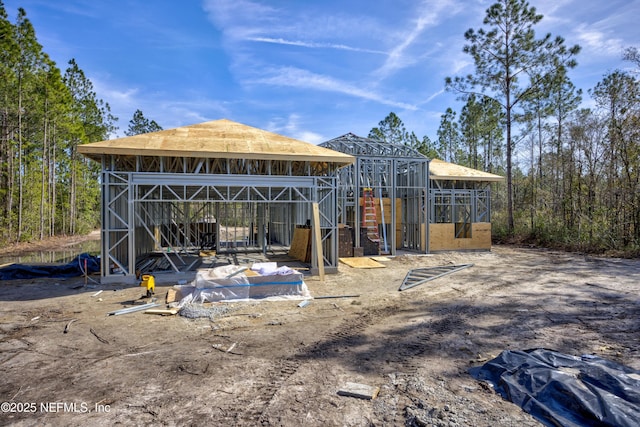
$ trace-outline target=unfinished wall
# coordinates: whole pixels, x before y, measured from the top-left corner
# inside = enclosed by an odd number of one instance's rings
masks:
[[[376,212],[376,220],[379,226],[384,222],[386,229],[387,237],[389,240],[391,235],[392,213],[392,206],[390,198],[382,198],[382,210],[381,207],[380,198],[373,197],[373,202]],[[396,249],[402,248],[402,208],[401,199],[396,198],[395,208],[396,212]],[[362,211],[364,204],[364,197],[359,197],[359,207]],[[380,237],[383,238],[383,231],[380,227]]]
[[[471,236],[467,238],[456,238],[456,223],[438,223],[429,225],[429,251],[456,250],[491,250],[491,223],[487,222],[481,222],[479,223],[471,223]],[[426,241],[424,224],[422,230],[423,240]]]

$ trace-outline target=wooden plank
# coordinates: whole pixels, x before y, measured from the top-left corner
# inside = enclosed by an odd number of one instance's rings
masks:
[[[316,258],[320,281],[324,281],[325,272],[324,267],[323,253],[321,236],[320,223],[319,209],[319,205],[317,202],[312,204],[313,215],[314,245],[316,249]]]
[[[386,268],[386,266],[374,260],[369,257],[353,257],[351,258],[339,258],[339,260],[345,264],[349,265],[350,267],[357,268],[365,269],[370,268]]]
[[[145,314],[154,314],[166,316],[167,315],[176,315],[180,309],[174,308],[171,309],[150,309],[145,311]]]
[[[342,388],[338,390],[338,395],[344,396],[353,397],[364,399],[371,400],[376,398],[381,388],[375,386],[371,386],[364,384],[357,383],[347,382]]]
[[[258,272],[251,270],[247,270],[243,273],[248,277],[262,276]]]
[[[307,258],[308,248],[310,241],[310,237],[311,229],[307,228],[295,228],[293,237],[290,248],[288,254],[291,258],[297,259],[303,262],[308,262],[311,261]]]
[[[176,301],[177,291],[176,289],[170,288],[167,292],[165,303],[168,304]]]

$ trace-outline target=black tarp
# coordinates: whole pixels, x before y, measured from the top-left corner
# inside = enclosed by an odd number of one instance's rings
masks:
[[[640,425],[640,372],[629,367],[591,355],[577,357],[545,349],[532,349],[521,351],[503,351],[499,356],[480,367],[473,368],[469,371],[474,378],[489,382],[502,397],[518,405],[545,425],[569,427],[597,426],[636,427]]]
[[[25,264],[12,264],[0,269],[0,280],[26,279],[48,277],[56,278],[65,277],[75,277],[84,275],[85,261],[86,265],[87,274],[95,273],[100,271],[100,258],[86,253],[82,253],[66,264],[27,265]]]

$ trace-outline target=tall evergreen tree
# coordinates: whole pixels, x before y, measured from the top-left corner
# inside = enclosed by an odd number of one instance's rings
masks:
[[[629,61],[635,64],[640,70],[640,51],[635,47],[630,47],[626,48],[623,55],[623,59],[627,61]]]
[[[130,136],[147,133],[159,131],[164,129],[154,120],[150,120],[146,118],[143,114],[141,110],[138,109],[134,112],[132,120],[130,120],[128,129],[125,131],[125,135]]]
[[[37,39],[35,30],[23,9],[18,9],[15,24],[10,23],[4,6],[0,0],[0,242],[17,241],[59,234],[83,232],[97,225],[99,206],[98,165],[78,155],[76,149],[77,144],[107,139],[114,128],[115,119],[110,113],[108,104],[96,98],[91,83],[73,60],[64,78],[56,65],[44,51]]]
[[[92,82],[87,78],[74,59],[71,59],[64,76],[64,81],[71,94],[72,100],[72,114],[74,127],[69,129],[68,135],[70,158],[70,168],[68,172],[68,183],[69,233],[74,234],[80,231],[85,231],[78,225],[86,227],[86,221],[91,222],[91,216],[95,215],[96,194],[98,193],[98,172],[96,165],[80,156],[77,151],[77,145],[104,140],[114,131],[116,118],[111,115],[109,104],[97,98]],[[79,219],[83,219],[82,224],[77,223]]]
[[[533,27],[544,18],[525,0],[499,0],[487,9],[483,23],[488,29],[469,29],[464,36],[468,43],[464,46],[463,51],[472,56],[475,66],[475,74],[455,78],[447,77],[445,81],[447,89],[467,94],[475,93],[490,97],[499,102],[505,111],[506,136],[507,209],[508,232],[514,234],[513,195],[513,171],[512,160],[514,144],[512,136],[512,127],[515,121],[515,110],[523,100],[537,92],[544,83],[547,75],[557,73],[559,68],[575,67],[576,63],[573,58],[580,50],[580,46],[566,47],[561,37],[552,38],[550,33],[537,40]],[[527,75],[533,69],[537,72]]]
[[[15,32],[13,24],[8,20],[8,16],[2,3],[0,0],[0,215],[0,228],[2,234],[0,240],[10,240],[13,229],[14,213],[13,205],[14,155],[14,136],[17,129],[17,116],[18,110],[16,100],[17,79],[14,67],[18,60],[20,50],[15,38]]]
[[[632,242],[640,248],[640,82],[629,74],[620,71],[616,71],[607,75],[596,87],[592,92],[600,108],[605,114],[607,122],[608,146],[606,161],[607,166],[606,175],[608,204],[609,208],[609,226],[616,236],[620,236],[622,246],[627,246]]]
[[[439,151],[445,161],[452,162],[458,162],[460,160],[460,152],[461,136],[458,123],[455,118],[456,114],[450,107],[445,112],[441,117],[441,121],[438,131],[438,137]]]
[[[16,59],[14,70],[17,80],[17,168],[16,172],[17,182],[17,231],[16,240],[20,241],[25,230],[24,216],[25,210],[25,185],[28,177],[32,172],[31,156],[36,148],[31,134],[32,130],[37,129],[38,117],[40,113],[37,103],[37,84],[36,75],[43,65],[43,55],[42,46],[38,43],[32,23],[27,19],[25,9],[19,8],[16,25],[14,27],[14,39],[17,45],[19,53]],[[26,237],[31,237],[33,230],[29,230]]]
[[[378,127],[373,128],[369,133],[369,138],[394,144],[406,144],[408,136],[403,121],[392,111],[386,118],[379,122]]]

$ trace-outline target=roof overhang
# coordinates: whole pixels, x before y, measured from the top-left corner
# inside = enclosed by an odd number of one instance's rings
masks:
[[[503,182],[505,178],[501,176],[481,171],[436,159],[432,159],[429,164],[429,169],[430,179],[435,180],[465,181],[488,182]]]
[[[305,142],[228,120],[222,119],[183,127],[82,145],[78,145],[78,152],[96,161],[100,161],[103,155],[207,158],[305,161],[333,163],[343,166],[354,162],[355,158],[346,154]]]

